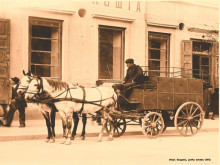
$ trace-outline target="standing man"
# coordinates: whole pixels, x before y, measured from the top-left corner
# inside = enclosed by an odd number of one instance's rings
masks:
[[[127,71],[127,73],[123,81],[122,80],[122,84],[117,84],[113,86],[113,87],[118,95],[120,95],[122,91],[122,94],[124,93],[127,88],[128,90],[128,88],[138,84],[144,83],[144,77],[142,68],[138,65],[134,64],[134,60],[131,58],[130,58],[125,61],[125,62],[128,68]]]
[[[12,90],[12,94],[11,103],[9,105],[9,110],[7,114],[6,119],[4,122],[4,126],[10,127],[12,121],[14,116],[15,111],[18,110],[19,112],[19,120],[20,126],[18,127],[25,127],[25,109],[27,106],[26,102],[24,98],[24,96],[18,96],[17,91],[19,84],[19,78],[15,77],[13,78],[11,78],[11,85],[13,85]]]

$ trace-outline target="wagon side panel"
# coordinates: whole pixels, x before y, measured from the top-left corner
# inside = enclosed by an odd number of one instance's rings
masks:
[[[203,84],[202,80],[198,79],[189,79],[188,81],[189,97],[189,101],[192,101],[198,103],[202,108],[203,106]]]
[[[175,79],[174,80],[174,109],[178,109],[179,106],[183,104],[183,103],[188,101],[188,97],[187,90],[188,92],[187,85],[187,81],[188,79],[181,78],[177,78]]]
[[[158,83],[157,87],[158,89],[158,109],[163,110],[172,110],[174,105],[173,99],[174,87],[174,79],[172,78],[164,77],[160,77]]]

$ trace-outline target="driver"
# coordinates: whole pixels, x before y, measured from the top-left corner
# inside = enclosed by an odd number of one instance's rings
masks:
[[[128,68],[127,71],[127,73],[124,79],[121,84],[117,84],[113,85],[113,89],[114,88],[117,95],[125,95],[126,88],[127,89],[135,85],[144,83],[144,76],[142,68],[138,65],[134,64],[134,60],[131,58],[130,58],[125,61],[125,62]]]

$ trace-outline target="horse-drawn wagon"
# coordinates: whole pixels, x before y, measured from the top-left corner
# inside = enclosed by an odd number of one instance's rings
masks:
[[[204,114],[202,109],[203,105],[203,83],[201,79],[159,77],[146,77],[145,83],[140,85],[135,86],[130,89],[129,90],[130,95],[126,97],[122,96],[118,96],[119,111],[112,111],[110,116],[113,116],[114,122],[114,136],[120,136],[124,133],[126,129],[126,125],[133,125],[136,123],[142,126],[143,134],[150,137],[154,137],[165,130],[168,127],[175,127],[180,134],[185,136],[192,135],[198,132],[202,126],[204,117]]]
[[[179,133],[185,136],[192,135],[198,132],[202,126],[204,118],[204,114],[202,109],[203,105],[203,81],[200,79],[167,77],[156,77],[146,76],[146,81],[142,84],[133,87],[126,92],[126,97],[121,95],[121,96],[116,97],[113,88],[105,87],[86,88],[80,86],[76,86],[70,83],[52,80],[39,77],[33,78],[28,86],[25,96],[27,100],[33,99],[37,102],[43,104],[48,103],[55,104],[65,125],[64,136],[64,140],[68,139],[68,144],[70,143],[71,133],[71,124],[72,112],[89,113],[93,113],[102,110],[101,117],[103,117],[102,129],[99,135],[100,142],[108,119],[111,126],[106,128],[109,129],[109,138],[112,139],[114,127],[114,136],[121,136],[125,131],[127,125],[135,123],[142,126],[143,134],[150,137],[155,137],[166,129],[166,127],[175,127]],[[115,110],[114,105],[116,98],[118,103],[118,110]],[[42,99],[38,99],[46,94],[47,97]]]

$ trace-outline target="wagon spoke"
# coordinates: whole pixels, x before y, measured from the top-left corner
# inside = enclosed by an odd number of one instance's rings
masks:
[[[148,134],[149,130],[149,126],[148,125],[145,129],[145,130]]]
[[[187,118],[185,117],[178,117],[178,119],[183,119],[187,120]]]
[[[119,131],[117,127],[116,129],[118,134],[119,134]]]
[[[163,124],[157,121],[156,123],[158,127],[158,124],[160,126]]]
[[[116,121],[117,123],[121,123],[119,122],[123,119],[120,118],[118,122],[116,118]]]
[[[192,134],[194,133],[191,125],[191,122],[189,122],[189,124]]]
[[[190,109],[190,115],[192,113],[193,105],[193,103]]]
[[[151,127],[151,137],[153,133],[152,129],[153,131],[153,128]]]
[[[186,128],[185,135],[187,135],[188,126],[188,122],[187,121]]]
[[[199,120],[193,119],[193,121],[201,122],[201,120],[197,119]]]
[[[187,121],[181,129],[181,132],[187,124]]]
[[[198,115],[192,116],[193,118],[201,116],[201,114],[196,114]]]
[[[199,108],[198,106],[192,114],[192,117],[198,109]]]
[[[198,129],[198,128],[192,121],[192,125]]]
[[[157,118],[155,122],[159,122],[157,121],[161,119],[160,118],[159,116],[158,119]]]
[[[150,116],[149,119],[149,121],[152,121],[152,116]]]
[[[120,127],[117,127],[121,130],[124,130]]]
[[[188,121],[186,120],[183,121],[177,124],[178,126]]]
[[[181,110],[182,113],[186,118],[187,116],[185,112],[182,111],[184,110]]]
[[[155,121],[156,114],[155,116],[154,114],[152,122],[153,121]]]
[[[189,114],[188,109],[189,111],[188,106],[186,106],[186,113],[188,117]]]
[[[153,128],[154,135],[156,135],[157,134],[155,130],[155,128]]]

